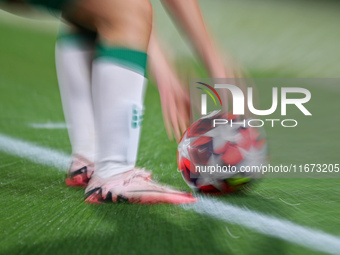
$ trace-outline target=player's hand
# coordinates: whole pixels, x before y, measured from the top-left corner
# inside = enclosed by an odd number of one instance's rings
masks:
[[[166,131],[170,140],[173,140],[173,135],[178,143],[181,137],[189,125],[190,119],[190,97],[188,89],[184,88],[179,79],[174,73],[169,70],[161,76],[158,77],[162,77],[157,80],[161,101],[163,116],[164,123]]]

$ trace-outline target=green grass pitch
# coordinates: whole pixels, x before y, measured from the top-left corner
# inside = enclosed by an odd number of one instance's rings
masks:
[[[177,206],[165,205],[146,206],[121,204],[93,205],[86,205],[83,200],[83,190],[66,187],[64,183],[64,173],[57,169],[36,164],[24,159],[0,152],[0,254],[262,254],[321,254],[316,251],[253,231],[241,226],[220,221]],[[64,122],[54,67],[54,37],[35,31],[0,23],[0,133],[68,153],[70,148],[66,130],[41,130],[28,127],[30,122]],[[226,203],[287,220],[334,235],[340,236],[339,203],[340,188],[338,179],[264,179],[252,192],[245,196],[235,196],[219,197],[218,199]],[[339,150],[338,141],[335,136],[340,117],[334,117],[333,125],[328,125],[325,132],[321,132],[326,121],[323,111],[334,107],[340,92],[312,87],[311,92],[318,95],[310,104],[310,109],[313,113],[313,119],[304,119],[299,129],[284,134],[282,128],[267,129],[273,163],[323,162],[334,163]],[[168,141],[163,125],[158,94],[155,86],[149,84],[146,99],[146,112],[141,141],[138,165],[151,169],[158,180],[184,190],[190,191],[176,170],[176,143]],[[274,70],[271,74],[256,72],[251,73],[258,77],[276,77]],[[301,141],[293,148],[291,141]],[[309,140],[300,138],[307,132]],[[260,88],[260,92],[266,93],[264,88]]]

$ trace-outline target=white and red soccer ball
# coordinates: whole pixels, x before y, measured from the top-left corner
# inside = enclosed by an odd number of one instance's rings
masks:
[[[210,194],[227,194],[242,191],[262,175],[258,169],[267,162],[267,149],[266,140],[263,131],[257,128],[238,124],[232,126],[229,124],[213,126],[213,119],[224,119],[238,121],[236,116],[223,114],[219,111],[214,111],[194,122],[184,134],[179,144],[177,153],[178,167],[186,183],[195,191]]]

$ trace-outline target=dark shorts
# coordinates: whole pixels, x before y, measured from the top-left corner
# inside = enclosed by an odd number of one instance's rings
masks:
[[[49,10],[56,11],[62,11],[74,2],[74,0],[24,0],[24,2],[26,2],[34,6],[43,7]]]
[[[0,2],[15,3],[26,3],[31,6],[36,7],[40,7],[46,9],[50,11],[58,11],[58,12],[63,10],[72,4],[76,0],[0,0]]]

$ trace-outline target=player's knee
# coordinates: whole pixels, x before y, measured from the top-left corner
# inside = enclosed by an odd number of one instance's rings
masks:
[[[152,6],[149,0],[142,0],[138,3],[140,3],[140,11],[145,20],[146,26],[147,26],[151,29],[152,28],[153,10]]]
[[[141,2],[142,6],[140,6],[140,10],[144,25],[144,30],[146,34],[147,34],[149,38],[152,30],[153,16],[153,9],[151,4],[149,0],[143,0],[139,2]]]
[[[111,11],[106,10],[104,15],[98,17],[99,19],[96,23],[98,32],[107,42],[120,45],[127,47],[135,48],[146,51],[152,28],[152,7],[149,0],[128,0],[123,3],[121,2],[116,5],[111,5],[112,9]]]
[[[149,0],[129,0],[126,2],[131,2],[125,7],[129,8],[124,13],[123,15],[116,15],[116,17],[113,17],[116,26],[118,22],[119,24],[127,30],[138,30],[136,29],[145,30],[150,30],[151,32],[152,27],[152,23],[153,11],[152,6]],[[137,31],[133,31],[137,33],[139,32]]]

